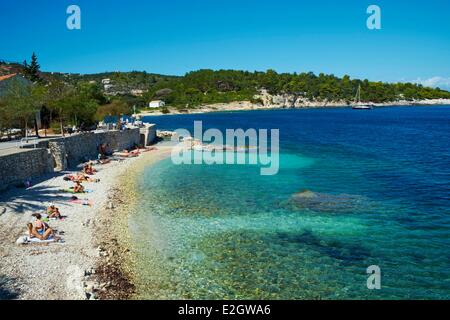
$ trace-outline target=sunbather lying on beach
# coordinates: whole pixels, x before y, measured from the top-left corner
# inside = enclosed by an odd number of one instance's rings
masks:
[[[76,181],[75,183],[76,183],[73,189],[74,193],[84,193],[84,186],[82,186],[80,181]]]
[[[37,238],[41,240],[46,240],[52,237],[56,239],[55,234],[53,229],[49,227],[46,223],[41,220],[42,216],[38,213],[35,213],[31,216],[35,217],[36,221],[33,223],[28,223],[27,226],[30,238],[34,238],[33,237]]]
[[[75,204],[80,204],[86,206],[93,206],[93,201],[88,199],[80,199],[76,196],[72,196],[70,201],[68,202]]]
[[[79,182],[87,181],[85,182],[98,182],[101,180],[99,179],[92,178],[82,173],[79,173],[75,175],[66,175],[63,180],[76,182],[78,181]]]
[[[123,157],[137,157],[138,155],[139,154],[133,151],[131,152],[127,150],[123,150],[122,152],[116,152],[113,154],[114,156]]]
[[[55,218],[60,219],[62,218],[59,210],[56,206],[52,204],[47,209],[48,218]]]

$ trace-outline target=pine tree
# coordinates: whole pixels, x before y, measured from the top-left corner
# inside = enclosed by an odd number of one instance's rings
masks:
[[[36,54],[33,52],[30,65],[25,65],[26,70],[26,74],[30,81],[31,80],[33,82],[38,82],[41,80],[40,77],[39,72],[40,66],[38,63]]]

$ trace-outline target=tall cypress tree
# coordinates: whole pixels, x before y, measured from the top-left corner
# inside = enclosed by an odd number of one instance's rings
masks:
[[[30,65],[26,66],[26,72],[29,79],[33,82],[38,82],[41,80],[39,74],[40,66],[38,63],[36,54],[33,52],[31,59]]]
[[[40,77],[39,72],[40,66],[37,60],[37,56],[33,51],[30,64],[28,64],[26,60],[24,61],[23,66],[24,64],[25,77],[27,78],[34,83],[40,83],[42,79]],[[36,135],[39,139],[38,122],[37,117],[39,116],[38,113],[39,113],[41,108],[39,107],[34,120],[34,125],[36,133]]]

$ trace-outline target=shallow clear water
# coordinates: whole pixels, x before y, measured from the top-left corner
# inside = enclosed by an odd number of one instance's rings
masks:
[[[336,109],[261,111],[154,117],[150,119],[163,129],[192,128],[193,120],[202,120],[204,128],[280,128],[280,173],[274,176],[261,176],[258,165],[173,165],[169,159],[147,168],[140,178],[139,187],[142,193],[137,210],[131,215],[130,226],[136,244],[141,282],[140,293],[143,298],[247,298],[300,299],[304,298],[341,299],[378,299],[450,298],[450,107],[398,107],[362,111]],[[366,268],[377,264],[381,269],[381,290],[368,290]],[[319,195],[313,199],[293,196],[301,190],[309,190]]]

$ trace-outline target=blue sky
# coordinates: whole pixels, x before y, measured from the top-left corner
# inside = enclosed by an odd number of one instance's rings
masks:
[[[1,0],[0,5],[0,32],[3,39],[0,43],[0,59],[20,62],[29,57],[34,50],[37,54],[43,70],[52,71],[91,73],[106,71],[145,70],[149,72],[181,75],[188,71],[204,68],[258,70],[274,69],[280,72],[320,72],[385,81],[408,81],[419,80],[425,83],[450,88],[450,0],[419,1],[415,0],[344,0],[340,1],[324,0],[309,1],[293,0],[145,0],[70,0]],[[366,26],[366,9],[371,3],[381,7],[382,30],[369,30]],[[81,7],[81,30],[69,31],[66,27],[66,9],[71,3]]]

